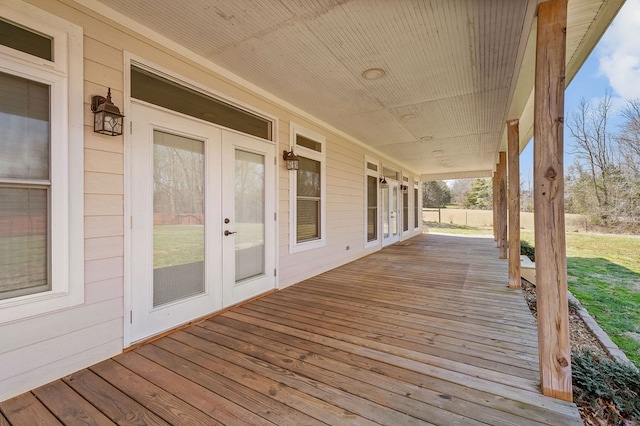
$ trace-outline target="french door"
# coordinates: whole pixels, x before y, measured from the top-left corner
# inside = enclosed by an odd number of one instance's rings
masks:
[[[383,241],[383,246],[389,245],[399,241],[399,235],[400,225],[398,219],[399,189],[398,182],[394,180],[389,179],[387,185],[382,188],[382,219]]]
[[[131,216],[130,231],[130,297],[129,330],[130,342],[137,341],[206,315],[274,288],[275,248],[275,147],[269,142],[222,129],[218,127],[149,106],[132,103],[132,122],[130,201]]]

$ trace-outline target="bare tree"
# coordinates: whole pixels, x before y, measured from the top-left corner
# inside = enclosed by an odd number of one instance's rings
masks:
[[[599,219],[606,224],[611,213],[611,187],[617,170],[613,141],[609,128],[609,121],[612,110],[611,96],[608,91],[595,107],[591,107],[589,103],[583,98],[578,109],[571,115],[568,124],[569,131],[576,147],[574,153],[576,158],[589,173],[594,195],[597,201]]]
[[[620,149],[627,166],[636,173],[636,175],[640,174],[640,99],[627,100],[626,108],[622,112],[622,116],[625,121],[617,138]]]

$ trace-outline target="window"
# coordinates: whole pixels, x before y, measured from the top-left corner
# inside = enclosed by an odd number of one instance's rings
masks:
[[[299,160],[299,167],[291,181],[291,191],[296,197],[291,197],[292,203],[291,210],[293,219],[291,223],[291,251],[298,251],[320,247],[325,244],[325,189],[326,185],[325,178],[325,158],[326,154],[324,149],[325,137],[292,123],[291,128],[292,145]]]
[[[379,240],[378,233],[379,220],[378,219],[378,184],[379,180],[378,175],[378,162],[367,158],[365,174],[366,178],[365,210],[365,226],[366,246],[373,246],[377,244]]]
[[[50,98],[48,85],[0,72],[0,126],[3,130],[0,141],[0,300],[50,290],[48,251],[49,219],[48,200],[50,196],[50,142],[49,121]]]
[[[34,7],[16,2],[4,9],[0,22],[0,158],[0,322],[11,321],[81,303],[84,299],[83,210],[83,168],[82,29]]]
[[[268,140],[272,140],[272,122],[221,100],[216,99],[177,82],[162,77],[152,72],[143,69],[137,66],[131,66],[131,97],[138,99],[178,112],[251,135]]]
[[[419,182],[415,179],[413,184],[414,204],[414,230],[419,230],[421,221],[421,208],[419,194]]]

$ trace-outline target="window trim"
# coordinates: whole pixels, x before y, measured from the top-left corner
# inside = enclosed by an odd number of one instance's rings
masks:
[[[50,85],[51,130],[50,153],[50,242],[49,249],[51,290],[33,294],[0,300],[0,324],[42,314],[84,303],[84,203],[83,82],[83,32],[81,27],[21,1],[10,1],[2,16],[15,23],[53,38],[54,54],[53,62],[0,45],[0,71]]]
[[[290,122],[290,145],[293,149],[295,154],[316,161],[320,162],[321,195],[320,202],[320,238],[301,242],[297,242],[297,181],[295,171],[289,172],[290,206],[289,234],[290,238],[289,245],[290,249],[290,253],[295,253],[322,247],[326,246],[326,138],[322,135],[295,123]],[[299,135],[319,143],[321,147],[321,152],[316,151],[296,144],[296,136]]]
[[[368,156],[365,156],[364,169],[364,244],[365,248],[375,247],[379,247],[382,241],[381,234],[381,205],[380,182],[381,164],[378,160]],[[376,223],[377,236],[375,240],[368,241],[368,184],[368,177],[376,177],[377,206]],[[369,170],[368,165],[369,163],[377,165],[377,171]]]

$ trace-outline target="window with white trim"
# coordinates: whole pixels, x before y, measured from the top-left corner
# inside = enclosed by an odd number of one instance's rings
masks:
[[[15,1],[8,4],[0,18],[0,138],[0,322],[11,321],[82,303],[84,299],[83,208],[83,133],[82,28],[34,7]]]
[[[366,184],[365,185],[366,190],[365,195],[365,235],[366,239],[365,246],[374,246],[379,244],[379,196],[378,186],[379,184],[379,165],[378,161],[366,157],[365,162],[366,166],[365,173]]]
[[[295,195],[291,197],[291,208],[292,216],[290,233],[291,237],[291,251],[299,251],[325,246],[325,226],[326,222],[325,213],[326,188],[325,165],[326,154],[325,149],[325,138],[317,133],[292,123],[291,128],[291,144],[299,160],[299,167],[290,180],[291,184],[291,193]]]

